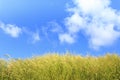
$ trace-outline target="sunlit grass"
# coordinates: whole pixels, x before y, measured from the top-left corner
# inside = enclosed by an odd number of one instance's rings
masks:
[[[104,56],[98,57],[93,57],[89,56],[85,57],[68,54],[64,55],[52,54],[50,55],[41,56],[37,57],[34,57],[26,59],[11,59],[8,61],[7,61],[0,59],[0,80],[120,80],[120,56],[119,56],[115,54],[112,55],[108,54]]]

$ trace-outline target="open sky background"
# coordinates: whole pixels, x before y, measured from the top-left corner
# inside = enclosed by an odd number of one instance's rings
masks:
[[[8,54],[16,58],[23,58],[30,57],[36,55],[42,55],[48,52],[55,52],[64,53],[67,51],[71,52],[75,54],[86,55],[88,54],[93,56],[97,56],[106,54],[107,52],[120,54],[120,1],[118,0],[0,0],[0,56],[1,58],[4,54]]]

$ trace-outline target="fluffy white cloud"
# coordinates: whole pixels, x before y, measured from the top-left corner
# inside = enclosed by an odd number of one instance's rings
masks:
[[[10,36],[15,38],[20,37],[18,36],[22,33],[22,29],[19,27],[15,25],[9,24],[5,24],[1,22],[0,23],[0,29],[2,29],[5,33],[10,35]]]
[[[111,0],[73,0],[74,7],[70,8],[69,6],[68,11],[70,12],[70,16],[65,19],[65,24],[69,34],[65,35],[59,35],[64,37],[61,38],[63,39],[60,39],[62,42],[65,41],[69,43],[69,40],[66,39],[71,39],[71,42],[75,42],[75,38],[72,36],[69,35],[73,34],[71,35],[76,35],[78,32],[83,31],[85,32],[86,36],[88,36],[89,40],[89,45],[94,49],[99,49],[100,47],[107,46],[113,44],[119,37],[120,39],[120,11],[116,10],[111,7],[110,8]],[[119,30],[116,30],[117,29]]]
[[[76,13],[70,17],[68,17],[64,20],[66,21],[65,24],[66,22],[65,26],[66,25],[68,30],[69,30],[70,33],[74,33],[79,32],[80,29],[84,28],[84,23],[85,25],[84,21],[85,22],[83,18],[81,16],[80,17],[78,13]]]
[[[59,40],[62,42],[66,42],[72,44],[70,43],[74,43],[74,39],[73,36],[67,33],[63,34],[59,34]]]
[[[40,41],[39,31],[38,33],[38,31],[34,32],[29,30],[30,29],[24,28],[26,27],[21,28],[15,25],[9,24],[5,24],[2,22],[0,22],[0,29],[2,30],[7,34],[14,38],[20,37],[18,36],[22,33],[26,35],[29,35],[31,39],[30,40],[33,44],[39,41]]]

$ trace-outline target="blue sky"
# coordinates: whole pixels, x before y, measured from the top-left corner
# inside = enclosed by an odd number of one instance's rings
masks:
[[[64,53],[67,51],[71,52],[75,54],[86,55],[88,54],[94,56],[104,55],[107,52],[120,54],[120,8],[119,1],[117,0],[59,0],[61,1],[55,0],[0,0],[0,56],[1,58],[4,54],[8,54],[16,58],[23,58],[30,57],[36,55],[42,55],[48,52],[55,52]]]

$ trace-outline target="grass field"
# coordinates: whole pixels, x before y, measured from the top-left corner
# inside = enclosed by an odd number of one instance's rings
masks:
[[[47,55],[41,56],[38,57],[34,57],[25,59],[9,59],[8,61],[1,59],[0,60],[0,80],[120,80],[120,56],[113,54],[114,55],[107,54],[104,56],[97,57],[93,57],[89,56],[85,57],[68,54],[64,55],[53,54],[49,55],[51,54]]]

